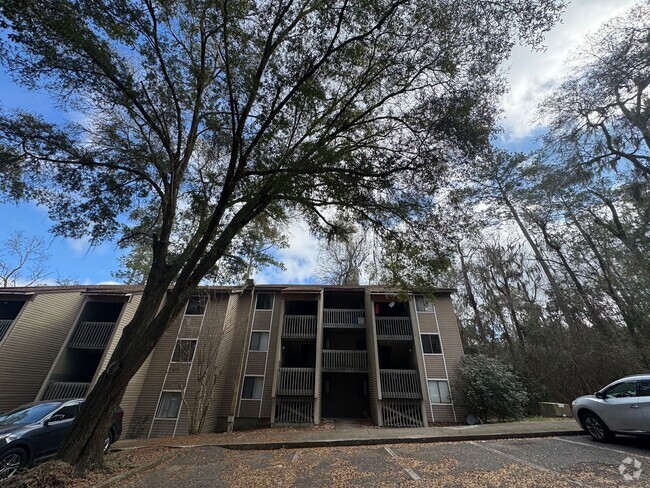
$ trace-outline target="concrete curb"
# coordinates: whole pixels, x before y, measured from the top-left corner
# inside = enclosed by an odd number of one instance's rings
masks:
[[[233,443],[204,443],[188,445],[168,444],[159,447],[173,448],[218,447],[233,450],[267,450],[301,448],[335,447],[352,446],[394,444],[414,444],[475,441],[513,439],[587,435],[584,430],[561,430],[557,431],[518,432],[510,433],[495,433],[431,436],[396,437],[318,440],[284,441]],[[151,447],[145,445],[120,448],[114,450],[128,450]]]
[[[549,437],[587,435],[581,429],[571,431],[549,431],[522,433],[471,434],[463,435],[410,437],[347,439],[303,441],[248,443],[218,444],[219,447],[234,450],[270,450],[277,449],[331,447],[372,445],[395,444],[417,444],[473,441],[494,440]]]
[[[95,485],[95,488],[107,488],[115,485],[139,473],[155,467],[171,459],[176,456],[179,452],[170,452],[146,464],[122,473],[99,484]]]

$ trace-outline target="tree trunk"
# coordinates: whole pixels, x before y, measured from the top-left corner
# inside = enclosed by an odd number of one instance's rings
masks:
[[[484,324],[481,318],[480,311],[474,294],[469,276],[469,273],[464,258],[460,243],[456,244],[458,254],[460,259],[461,269],[464,284],[466,291],[468,301],[473,312],[473,320],[480,338],[483,342],[487,342],[487,336]]]

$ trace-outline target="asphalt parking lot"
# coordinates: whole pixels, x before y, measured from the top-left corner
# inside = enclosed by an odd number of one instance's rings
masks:
[[[151,471],[140,474],[121,486],[140,487],[242,487],[387,486],[536,487],[611,486],[650,487],[650,439],[619,438],[614,444],[599,444],[584,435],[548,438],[446,443],[251,451],[239,451],[213,447],[185,448],[172,460]]]

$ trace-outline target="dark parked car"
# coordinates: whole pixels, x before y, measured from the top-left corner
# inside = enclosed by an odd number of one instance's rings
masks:
[[[68,430],[72,425],[75,416],[84,400],[79,398],[72,400],[58,400],[37,402],[21,406],[0,416],[0,481],[9,478],[22,468],[56,455]],[[123,411],[119,407],[104,443],[105,453],[112,443],[118,440],[121,434]]]

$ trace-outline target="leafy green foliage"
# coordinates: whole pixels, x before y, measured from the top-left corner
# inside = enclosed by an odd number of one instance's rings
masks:
[[[478,354],[480,355],[467,355],[463,357],[459,370],[461,376],[463,393],[468,409],[484,421],[491,419],[516,419],[524,417],[528,406],[529,396],[519,379],[508,366],[497,359]]]

